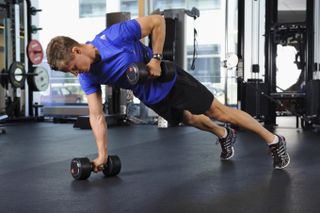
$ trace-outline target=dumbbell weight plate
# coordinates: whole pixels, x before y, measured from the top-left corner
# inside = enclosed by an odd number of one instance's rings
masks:
[[[115,155],[113,156],[108,156],[108,159],[107,166],[103,171],[104,175],[107,177],[115,176],[119,174],[121,170],[121,162],[119,157]]]
[[[128,81],[131,85],[135,85],[141,83],[143,83],[148,77],[149,73],[145,64],[141,62],[136,62],[138,63],[134,63],[130,64],[126,72],[127,79]]]
[[[28,45],[27,48],[28,57],[33,64],[37,65],[41,63],[43,59],[44,54],[43,51],[41,43],[37,40],[31,40]]]
[[[33,75],[28,80],[29,85],[33,92],[34,91],[43,91],[47,90],[48,87],[50,82],[49,75],[48,71],[43,67],[41,66],[37,66],[33,71]]]
[[[23,64],[19,62],[13,62],[10,67],[9,72],[9,80],[12,85],[16,88],[23,88],[24,86],[26,76],[25,69]]]
[[[173,62],[168,60],[164,60],[160,62],[161,70],[161,75],[157,80],[161,82],[165,82],[170,81],[174,78],[176,70],[176,64]]]
[[[90,176],[92,169],[92,164],[88,158],[74,158],[73,160],[72,158],[70,172],[74,179],[79,180],[84,180],[90,177]]]

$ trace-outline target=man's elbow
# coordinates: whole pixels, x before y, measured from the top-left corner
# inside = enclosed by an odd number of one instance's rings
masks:
[[[161,15],[157,14],[152,16],[154,16],[154,19],[155,25],[165,25],[165,18]]]

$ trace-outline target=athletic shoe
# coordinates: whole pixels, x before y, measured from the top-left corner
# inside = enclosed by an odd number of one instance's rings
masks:
[[[271,154],[273,158],[273,167],[276,169],[282,169],[288,166],[290,162],[290,158],[288,152],[287,154],[286,145],[286,141],[284,137],[282,136],[276,136],[279,138],[279,142],[275,144],[269,145],[269,147]]]
[[[228,133],[226,137],[224,138],[219,138],[217,141],[217,143],[220,143],[222,151],[221,152],[220,158],[223,160],[227,160],[231,159],[234,155],[234,149],[233,144],[235,143],[236,137],[236,132],[235,130],[228,127],[226,128]]]

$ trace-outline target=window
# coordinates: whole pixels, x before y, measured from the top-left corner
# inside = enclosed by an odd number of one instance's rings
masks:
[[[83,0],[79,0],[79,16],[80,18],[93,17],[105,16],[106,10],[106,0],[89,0],[91,1]]]
[[[193,46],[188,46],[187,49],[187,62],[188,72],[191,74],[200,81],[202,82],[221,83],[221,72],[220,68],[221,66],[220,57],[219,52],[220,54],[220,45],[216,44],[212,44],[208,45],[199,45],[197,51],[198,55],[195,61],[195,65],[196,69],[194,70],[189,69],[191,66],[193,59]]]
[[[185,7],[185,0],[178,0],[174,1],[168,0],[154,0],[154,9],[155,9],[159,8],[160,10],[167,9],[186,8]]]
[[[190,16],[185,19],[186,24],[185,31],[185,45],[187,48],[183,51],[186,51],[186,70],[208,88],[221,102],[225,102],[225,91],[226,79],[225,70],[221,68],[221,61],[225,53],[225,29],[226,25],[225,20],[225,8],[226,6],[225,1],[217,0],[179,0],[175,1],[163,0],[153,0],[151,11],[157,9],[161,11],[169,9],[183,9],[190,10],[195,6],[200,12],[200,17],[195,21]],[[195,70],[192,70],[191,67],[193,60],[194,30],[194,26],[197,30],[196,45],[196,53]],[[231,42],[228,46],[232,46]]]
[[[180,8],[191,9],[192,7],[196,7],[201,10],[205,10],[220,9],[221,7],[221,0],[178,0],[174,1],[170,0],[154,0],[154,8],[156,9],[158,8],[162,10],[163,9],[175,9]]]
[[[131,14],[131,19],[132,19],[138,16],[138,1],[134,0],[121,0],[120,6],[121,10],[121,11],[126,12],[130,12]]]
[[[193,7],[199,8],[198,9],[203,11],[204,10],[212,10],[221,9],[221,0],[187,0],[186,5],[187,3],[187,9],[191,9]]]

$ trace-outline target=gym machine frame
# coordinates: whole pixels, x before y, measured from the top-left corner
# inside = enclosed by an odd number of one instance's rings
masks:
[[[295,103],[299,105],[299,110],[289,110],[288,107],[284,107],[288,111],[297,116],[297,127],[299,126],[298,118],[301,118],[301,123],[303,128],[313,126],[311,125],[319,122],[320,106],[319,108],[319,92],[316,88],[320,87],[319,80],[314,80],[315,74],[320,73],[318,64],[314,64],[314,38],[313,34],[314,30],[314,20],[315,20],[318,27],[319,21],[314,19],[314,17],[315,13],[319,13],[319,4],[315,3],[314,0],[307,0],[306,20],[302,23],[297,23],[297,25],[283,24],[282,26],[301,34],[303,38],[300,49],[300,63],[303,75],[301,76],[306,83],[305,91],[301,92],[292,92],[288,93],[284,92],[276,92],[276,57],[277,47],[276,36],[282,34],[277,30],[281,29],[281,23],[278,23],[278,11],[278,0],[266,0],[265,41],[265,70],[264,83],[258,82],[255,84],[262,87],[262,89],[258,88],[256,91],[258,97],[256,98],[267,101],[264,107],[259,99],[258,102],[256,112],[261,113],[265,125],[276,126],[276,109],[278,103],[282,107],[284,106],[281,101],[284,100],[295,101]],[[242,77],[244,77],[243,71],[244,69],[244,42],[245,34],[242,30],[245,22],[245,15],[244,0],[238,0],[239,10],[239,14],[238,23],[239,27],[238,46],[237,54],[239,58],[238,72],[240,76],[238,79],[238,100],[243,101],[245,100],[243,89],[244,82]],[[252,68],[252,72],[259,72],[259,68],[253,63]],[[316,31],[317,40],[320,33]],[[314,3],[317,7],[314,12]],[[317,98],[309,98],[316,96]],[[293,28],[297,26],[297,29]]]
[[[278,100],[283,99],[297,100],[296,101],[301,103],[299,112],[295,111],[295,114],[301,115],[301,123],[303,128],[309,126],[316,121],[310,118],[308,110],[309,101],[307,97],[310,95],[310,90],[308,90],[308,86],[306,86],[305,92],[301,93],[280,93],[276,92],[276,54],[277,50],[275,38],[277,31],[276,27],[282,24],[278,22],[278,0],[268,0],[266,3],[266,41],[265,50],[266,62],[265,66],[266,70],[265,77],[266,88],[267,92],[265,93]],[[306,19],[304,23],[299,23],[301,27],[305,27],[305,32],[301,32],[304,38],[301,54],[301,68],[303,75],[303,79],[307,85],[311,82],[314,69],[314,38],[313,34],[314,30],[314,0],[306,0]],[[267,109],[268,118],[264,121],[268,125],[276,125],[276,104],[273,102],[269,102]]]

